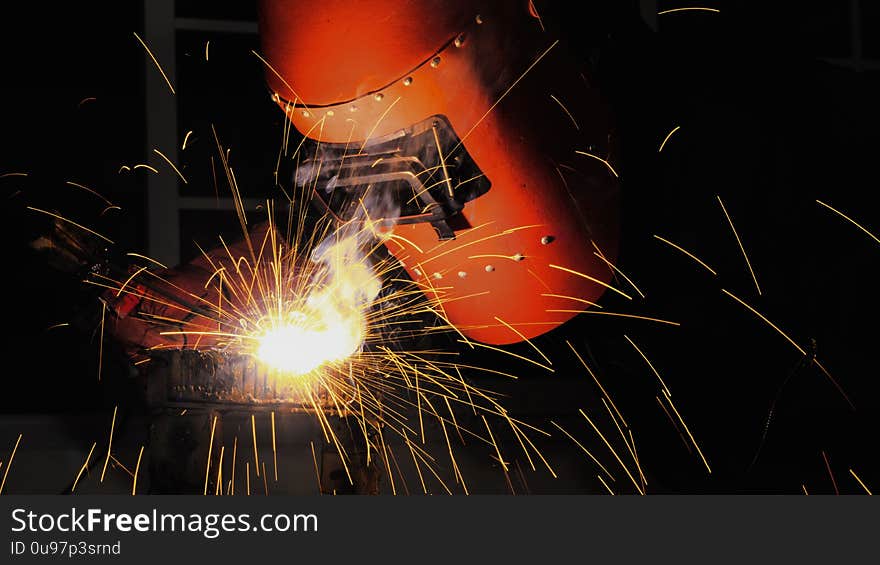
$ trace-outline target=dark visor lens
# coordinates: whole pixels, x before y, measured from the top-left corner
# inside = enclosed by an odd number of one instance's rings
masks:
[[[296,184],[300,189],[310,188],[316,205],[343,221],[352,220],[368,198],[392,203],[398,216],[396,222],[402,224],[430,222],[441,240],[454,238],[454,231],[469,227],[460,212],[466,203],[487,192],[491,184],[468,154],[444,116],[434,116],[393,135],[364,144],[327,144],[315,142],[303,152],[310,157],[301,162],[296,175]]]

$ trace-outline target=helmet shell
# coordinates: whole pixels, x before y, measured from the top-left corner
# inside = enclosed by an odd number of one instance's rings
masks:
[[[455,130],[461,145],[492,184],[486,193],[466,203],[461,213],[470,227],[456,232],[454,240],[440,241],[430,224],[398,225],[394,232],[403,237],[386,243],[390,252],[402,261],[410,276],[442,300],[442,315],[466,337],[492,345],[518,342],[552,330],[595,302],[608,287],[618,247],[618,180],[615,168],[616,144],[610,112],[596,89],[560,45],[544,33],[538,20],[529,14],[528,2],[443,2],[428,0],[395,2],[326,1],[319,7],[300,1],[264,2],[261,22],[268,81],[281,108],[301,134],[324,143],[355,144],[364,150],[372,139],[386,138],[434,115],[443,115]]]

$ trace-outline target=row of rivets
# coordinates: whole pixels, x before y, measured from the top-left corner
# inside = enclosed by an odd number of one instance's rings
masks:
[[[554,236],[546,235],[540,239],[542,245],[548,245],[554,241]],[[525,261],[526,256],[521,253],[517,253],[510,258],[517,262]],[[487,273],[495,272],[495,267],[488,263],[484,268]],[[434,272],[431,276],[435,279],[439,280],[443,278],[443,274],[439,272]],[[463,279],[467,277],[467,271],[458,271],[458,276]],[[416,268],[415,273],[419,276],[421,276],[421,272]]]
[[[454,41],[454,46],[459,48],[462,47],[465,41],[465,34],[462,33],[457,36]],[[437,56],[431,60],[430,65],[433,68],[438,68],[441,62],[441,57]],[[403,81],[403,86],[410,86],[413,82],[413,77],[406,77]],[[381,102],[384,98],[384,94],[380,93],[376,93],[373,99],[377,102]],[[475,17],[475,21],[478,25],[484,23],[484,21],[480,14]],[[311,117],[311,113],[306,110],[302,110],[302,116],[307,118]],[[349,108],[349,112],[356,112],[359,108],[353,104]],[[277,93],[272,95],[272,99],[275,103],[279,101],[279,97]],[[326,113],[327,116],[333,116],[334,112],[331,110]]]

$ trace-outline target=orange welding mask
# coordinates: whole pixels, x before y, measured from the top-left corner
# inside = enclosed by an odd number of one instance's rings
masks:
[[[297,184],[312,183],[315,201],[343,220],[367,190],[391,196],[399,215],[387,250],[402,262],[412,279],[443,298],[442,314],[467,337],[489,344],[511,343],[545,333],[574,316],[600,297],[613,273],[608,265],[616,259],[618,236],[618,184],[614,168],[615,144],[609,112],[591,81],[547,32],[528,1],[467,2],[459,0],[322,0],[263,0],[259,28],[271,94],[295,127],[313,145],[298,164]]]

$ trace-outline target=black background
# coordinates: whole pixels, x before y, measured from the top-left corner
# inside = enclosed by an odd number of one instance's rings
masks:
[[[875,169],[880,141],[880,70],[853,70],[826,60],[851,56],[850,2],[710,3],[722,13],[692,12],[660,15],[656,33],[640,20],[635,2],[584,2],[581,16],[566,12],[568,3],[537,3],[547,26],[593,73],[616,112],[621,142],[622,250],[618,264],[648,295],[641,312],[683,323],[674,329],[614,321],[578,320],[538,343],[558,353],[560,389],[587,378],[559,343],[564,336],[584,347],[635,431],[653,492],[800,492],[802,483],[819,492],[834,492],[821,453],[829,455],[841,491],[860,492],[846,471],[853,467],[868,484],[880,484],[875,442],[878,423],[876,333],[879,244],[814,201],[818,198],[846,212],[876,233],[880,230]],[[141,2],[121,2],[106,6],[82,3],[27,7],[4,5],[5,32],[0,37],[0,173],[24,171],[30,176],[0,178],[3,207],[3,381],[0,404],[7,415],[105,409],[136,398],[125,385],[125,361],[109,352],[104,383],[95,382],[97,348],[89,324],[46,332],[49,325],[95,315],[95,299],[75,279],[52,270],[26,245],[46,224],[24,205],[64,210],[111,234],[124,249],[143,249],[146,239],[144,175],[119,175],[119,165],[146,162],[144,76],[150,64],[131,32],[142,30]],[[270,130],[245,159],[253,172],[252,195],[265,194],[266,156],[256,149],[277,146],[277,123],[253,60],[240,80],[195,78],[180,61],[180,106],[197,106],[218,88],[241,82],[238,106],[208,102],[180,130],[199,129],[205,119],[228,120],[233,141],[242,146]],[[750,468],[773,398],[801,356],[783,338],[719,290],[725,287],[780,325],[802,346],[816,340],[818,355],[857,406],[855,412],[816,368],[801,369],[783,388],[758,463]],[[712,477],[686,449],[654,400],[657,383],[623,336],[624,332],[637,342],[660,370],[713,467]],[[560,416],[572,405],[542,376],[523,372],[510,401],[537,416]],[[862,56],[880,60],[876,7],[861,1]],[[764,295],[757,296],[743,258],[714,197],[724,198],[754,267]],[[721,275],[714,280],[691,261],[653,239],[653,233],[678,242],[711,264]],[[124,209],[98,218],[100,202],[63,184],[67,179],[90,185]],[[204,235],[211,219],[195,220],[183,230],[185,243]],[[249,43],[217,42],[230,58],[246,58]],[[207,171],[196,152],[186,164],[195,175]],[[237,129],[234,124],[264,120],[265,128]],[[656,150],[668,131],[680,125],[661,154]],[[11,423],[0,439],[9,443],[17,436]],[[205,195],[214,190],[207,182],[194,182]],[[583,405],[597,402],[588,388]],[[610,310],[624,307],[606,295]],[[252,6],[236,17],[251,17]],[[658,2],[660,9],[682,4]]]

